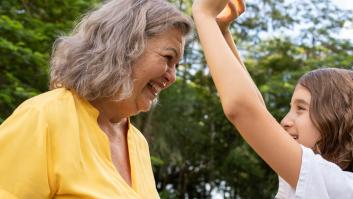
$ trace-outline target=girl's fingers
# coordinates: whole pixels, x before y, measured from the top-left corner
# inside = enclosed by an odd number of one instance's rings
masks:
[[[228,4],[228,8],[230,9],[231,13],[234,13],[238,16],[237,8],[235,4],[231,1],[229,1]]]
[[[235,4],[233,4],[236,8],[236,12],[238,16],[245,12],[245,0],[233,0],[231,1]]]

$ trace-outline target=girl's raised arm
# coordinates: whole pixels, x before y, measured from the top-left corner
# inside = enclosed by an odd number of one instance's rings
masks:
[[[246,72],[247,70],[243,61],[239,53],[231,33],[229,29],[230,24],[236,19],[243,13],[245,12],[245,1],[241,0],[234,2],[234,0],[232,1],[228,1],[227,5],[226,6],[222,11],[221,13],[217,15],[216,20],[221,31],[226,41],[226,42],[233,53],[235,57],[243,67]],[[259,99],[265,106],[265,103],[260,92],[254,83],[254,88],[256,91]],[[248,72],[246,73],[250,76]]]
[[[223,36],[221,31],[217,24],[216,17],[227,4],[227,0],[195,0],[193,6],[193,15],[201,43],[203,47],[208,65],[213,79],[220,96],[223,109],[227,117],[236,127],[243,137],[260,156],[284,179],[295,189],[297,183],[300,171],[302,151],[300,146],[295,140],[291,138],[267,110],[259,98],[257,88],[245,69],[240,62],[234,55]]]

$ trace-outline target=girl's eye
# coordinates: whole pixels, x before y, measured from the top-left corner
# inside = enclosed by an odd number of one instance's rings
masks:
[[[300,110],[306,110],[304,107],[300,106],[298,106],[297,109]]]
[[[179,64],[178,62],[175,66],[176,70],[177,68],[178,70]]]

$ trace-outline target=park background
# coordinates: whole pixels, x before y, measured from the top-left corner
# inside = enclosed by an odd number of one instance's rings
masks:
[[[254,152],[243,140],[223,115],[218,96],[206,66],[204,57],[195,32],[186,44],[185,53],[177,73],[177,82],[167,90],[160,94],[159,103],[149,112],[133,118],[133,122],[144,134],[149,143],[153,167],[158,190],[162,198],[233,198],[250,199],[273,198],[277,188],[277,176]],[[279,121],[288,111],[291,94],[298,78],[307,71],[321,67],[334,67],[353,68],[353,2],[349,0],[247,0],[247,12],[232,25],[231,30],[245,61],[246,65],[263,95],[269,110]],[[28,98],[48,90],[48,72],[52,43],[60,35],[68,33],[84,12],[101,2],[100,0],[0,0],[0,123],[4,121],[21,102]],[[192,0],[169,0],[184,12],[190,15]]]

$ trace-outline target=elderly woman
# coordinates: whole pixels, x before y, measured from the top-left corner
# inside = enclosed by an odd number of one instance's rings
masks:
[[[129,117],[148,110],[160,92],[174,83],[176,66],[183,53],[185,38],[191,28],[190,20],[165,0],[111,0],[86,15],[69,36],[59,38],[55,43],[51,64],[50,83],[52,90],[23,102],[0,127],[0,198],[97,198],[102,199],[125,198],[159,198],[155,185],[150,159],[148,145],[144,137],[129,121]]]

